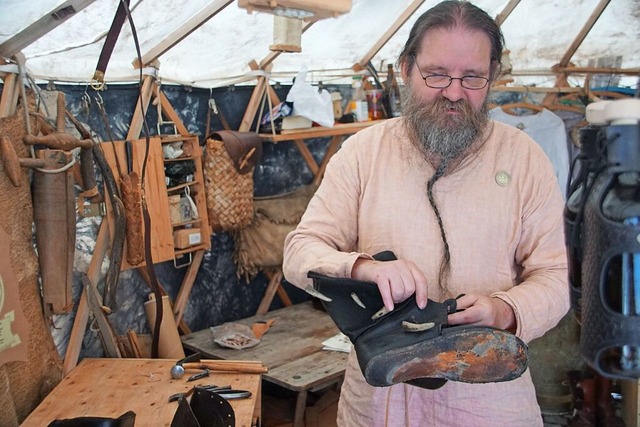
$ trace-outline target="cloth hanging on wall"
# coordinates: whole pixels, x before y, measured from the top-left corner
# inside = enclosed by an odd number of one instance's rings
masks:
[[[492,119],[516,127],[529,135],[543,150],[549,158],[554,168],[555,173],[563,195],[566,200],[566,193],[570,164],[569,155],[567,147],[567,137],[564,123],[562,119],[548,109],[544,109],[540,112],[528,115],[516,115],[508,114],[499,107],[490,110],[489,114]]]

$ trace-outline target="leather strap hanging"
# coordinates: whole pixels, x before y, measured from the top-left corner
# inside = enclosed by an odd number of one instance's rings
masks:
[[[101,90],[104,86],[104,78],[108,63],[118,37],[127,15],[126,10],[129,6],[130,0],[120,0],[118,7],[113,20],[106,37],[105,42],[101,51],[94,75],[91,82],[92,87],[97,90]]]

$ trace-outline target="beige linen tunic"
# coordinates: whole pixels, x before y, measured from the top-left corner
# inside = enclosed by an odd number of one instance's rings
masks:
[[[466,293],[492,295],[503,299],[513,308],[517,321],[517,335],[526,342],[538,337],[557,324],[569,308],[566,256],[563,233],[563,199],[550,162],[538,145],[523,132],[498,122],[491,122],[482,148],[450,174],[438,180],[434,186],[434,196],[441,214],[451,252],[450,296]],[[361,131],[347,140],[329,163],[324,179],[296,230],[286,238],[284,256],[284,274],[287,280],[304,289],[310,282],[306,273],[311,270],[335,277],[349,277],[354,262],[360,256],[370,256],[383,250],[392,250],[398,258],[412,260],[426,276],[429,283],[429,298],[440,301],[449,296],[439,294],[437,280],[443,245],[435,216],[427,198],[426,183],[435,171],[408,141],[401,119],[389,120]],[[484,384],[467,384],[449,381],[438,390],[428,390],[403,384],[385,388],[368,386],[352,351],[341,393],[338,418],[340,426],[529,426],[543,425],[529,372],[514,381]]]

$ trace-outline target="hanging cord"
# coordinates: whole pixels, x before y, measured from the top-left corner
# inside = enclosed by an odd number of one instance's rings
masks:
[[[163,308],[162,293],[153,266],[151,248],[151,220],[146,202],[145,185],[146,170],[147,166],[150,149],[150,134],[143,101],[142,96],[143,73],[142,66],[139,69],[139,94],[138,98],[141,110],[146,143],[140,182],[145,234],[145,251],[146,267],[150,280],[150,285],[155,296],[155,301],[156,315],[154,327],[151,354],[152,358],[158,358],[159,339],[160,329],[163,317]],[[138,60],[142,65],[142,57],[136,30],[129,7],[125,0],[120,0],[126,13],[130,26]]]
[[[212,114],[217,114],[217,107],[213,98],[212,88],[209,88],[209,96],[207,108],[207,114],[205,127],[204,138],[208,138],[210,132],[211,124],[211,118]]]

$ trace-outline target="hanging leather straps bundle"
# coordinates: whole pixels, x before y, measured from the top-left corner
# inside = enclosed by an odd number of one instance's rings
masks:
[[[120,0],[118,7],[113,20],[106,37],[105,42],[101,51],[94,75],[91,82],[92,87],[97,90],[101,90],[104,86],[104,79],[107,66],[122,27],[127,16],[126,11],[129,7],[130,0]]]

